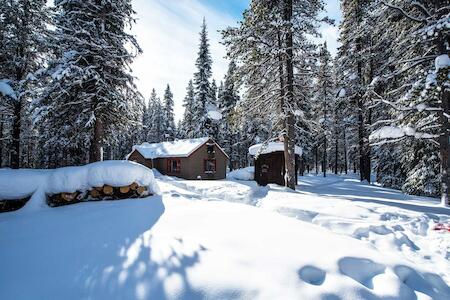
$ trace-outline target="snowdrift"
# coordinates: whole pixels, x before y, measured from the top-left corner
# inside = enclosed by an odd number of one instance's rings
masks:
[[[249,167],[248,167],[231,171],[227,175],[227,179],[245,181],[249,181],[254,180],[254,174],[255,170],[253,166]]]
[[[46,195],[61,193],[86,192],[96,187],[101,187],[107,185],[115,187],[127,186],[135,183],[146,188],[149,193],[156,194],[160,192],[154,178],[153,172],[145,166],[133,162],[125,161],[105,161],[89,164],[84,166],[68,167],[50,170],[40,170],[22,169],[18,170],[6,169],[0,170],[0,200],[10,200],[26,198],[32,196],[26,207],[34,207],[44,205]]]

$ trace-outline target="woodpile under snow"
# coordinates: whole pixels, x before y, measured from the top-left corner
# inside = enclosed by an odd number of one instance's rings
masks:
[[[9,211],[18,209],[25,205],[28,201],[44,204],[51,206],[58,206],[86,201],[113,200],[148,197],[159,192],[152,170],[139,164],[127,161],[104,161],[77,167],[69,167],[50,170],[0,170],[0,211]]]

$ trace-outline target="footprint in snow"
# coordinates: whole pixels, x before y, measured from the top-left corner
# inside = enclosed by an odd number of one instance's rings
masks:
[[[310,284],[320,286],[318,285],[322,285],[325,280],[326,276],[326,275],[325,271],[316,267],[307,265],[301,268],[298,272],[299,277],[304,281]]]
[[[371,260],[370,259],[353,257],[345,257],[340,259],[338,263],[340,272],[345,275],[360,283],[370,289],[373,289],[373,284],[372,280],[376,275],[384,273],[386,267]]]

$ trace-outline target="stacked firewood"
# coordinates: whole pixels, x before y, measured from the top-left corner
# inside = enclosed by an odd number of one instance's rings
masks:
[[[95,187],[88,191],[82,192],[78,191],[71,193],[60,193],[48,196],[48,204],[51,206],[58,206],[76,203],[86,201],[114,200],[132,198],[139,198],[146,197],[150,195],[145,186],[139,186],[136,182],[126,186],[114,187],[109,185],[105,185],[101,187]]]
[[[0,213],[3,212],[8,212],[17,210],[23,207],[30,198],[31,197],[28,197],[23,199],[5,200],[0,200]]]

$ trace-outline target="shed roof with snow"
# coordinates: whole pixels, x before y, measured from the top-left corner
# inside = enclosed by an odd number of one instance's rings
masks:
[[[266,154],[275,152],[284,151],[284,143],[282,142],[268,142],[270,143],[266,143],[258,144],[254,145],[249,148],[249,154],[253,156],[255,156],[258,154]],[[295,148],[295,154],[300,155],[302,155],[302,148],[296,145]]]

